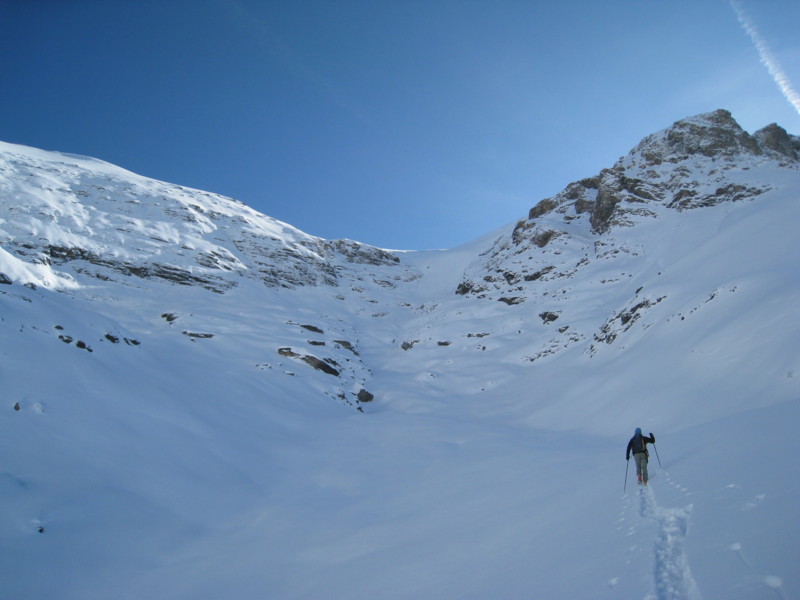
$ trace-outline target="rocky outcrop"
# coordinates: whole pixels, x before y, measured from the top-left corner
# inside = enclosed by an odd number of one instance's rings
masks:
[[[761,149],[766,152],[771,152],[794,161],[800,159],[800,138],[795,136],[791,136],[781,127],[773,123],[754,133],[753,136]]]
[[[528,220],[519,223],[513,234],[515,243],[519,244],[526,240],[541,246],[542,231],[531,222],[553,212],[562,214],[566,222],[587,213],[593,233],[602,234],[613,226],[627,224],[630,220],[627,216],[648,216],[647,204],[663,203],[670,207],[681,209],[703,207],[757,195],[764,190],[753,186],[732,185],[725,182],[711,190],[698,191],[696,162],[709,159],[715,163],[714,170],[722,172],[739,158],[764,156],[797,162],[800,155],[800,140],[773,123],[750,136],[739,126],[727,110],[717,111],[678,121],[669,128],[647,137],[611,168],[603,170],[596,176],[570,184],[556,196],[542,200],[529,211]]]
[[[720,186],[700,191],[709,171],[722,173],[741,157],[759,158],[763,156],[798,162],[800,141],[775,124],[769,125],[751,136],[739,126],[727,110],[717,111],[678,121],[669,128],[647,137],[611,168],[601,171],[598,175],[571,184],[553,198],[544,199],[530,210],[527,222],[521,222],[514,233],[515,244],[527,239],[540,246],[541,230],[530,223],[547,214],[555,212],[563,214],[566,222],[588,213],[592,231],[598,235],[617,225],[629,224],[631,216],[651,216],[647,204],[660,203],[676,209],[698,208],[753,197],[763,192],[764,188],[731,183],[718,176]],[[705,161],[712,161],[705,173],[697,174],[698,166]],[[531,230],[530,236],[521,234]]]
[[[333,254],[340,256],[347,262],[355,264],[366,264],[376,266],[390,266],[398,264],[400,260],[397,256],[385,250],[363,244],[350,240],[333,240],[324,243],[325,247]]]
[[[455,290],[456,294],[480,297],[492,296],[494,291],[499,292],[499,299],[523,297],[525,286],[547,275],[547,279],[569,276],[586,263],[579,263],[572,268],[554,271],[551,255],[559,255],[565,246],[586,245],[586,260],[591,260],[591,252],[585,242],[577,242],[576,232],[583,231],[599,241],[612,234],[614,230],[656,218],[666,210],[688,210],[753,199],[770,189],[768,184],[758,184],[739,178],[735,174],[768,161],[777,166],[800,168],[800,140],[773,123],[751,135],[740,127],[728,111],[719,110],[678,121],[670,127],[647,137],[612,166],[593,176],[571,183],[555,196],[543,199],[530,209],[527,217],[516,224],[509,238],[498,240],[481,265],[473,268]],[[619,248],[599,251],[595,245],[595,257],[630,250]],[[526,255],[532,260],[521,260]]]
[[[728,158],[744,154],[761,155],[763,151],[755,138],[743,130],[728,111],[722,109],[678,121],[666,130],[646,137],[630,154],[640,156],[648,166],[660,165],[665,162],[676,164],[691,157],[701,156],[705,157]]]
[[[339,365],[332,359],[328,358],[323,360],[313,355],[307,354],[302,354],[289,347],[282,347],[277,350],[278,354],[285,357],[298,359],[317,370],[321,371],[327,374],[338,377],[340,375],[340,371],[334,367]]]

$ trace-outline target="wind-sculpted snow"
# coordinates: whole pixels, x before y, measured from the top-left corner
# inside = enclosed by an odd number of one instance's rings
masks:
[[[386,252],[348,241],[326,242],[255,211],[240,202],[205,192],[147,179],[98,161],[3,144],[0,168],[0,192],[4,200],[0,208],[4,246],[30,264],[56,265],[60,276],[28,276],[40,284],[57,287],[79,275],[130,283],[129,276],[162,279],[184,285],[198,285],[220,293],[238,284],[240,277],[255,278],[270,286],[337,285],[337,275],[333,262],[338,255],[345,261],[389,264],[393,258]]]
[[[786,474],[786,458],[800,453],[800,364],[797,351],[800,280],[795,225],[800,220],[798,139],[774,125],[749,136],[722,111],[683,120],[645,140],[608,170],[574,183],[533,207],[527,217],[454,250],[393,252],[350,241],[316,238],[222,196],[151,180],[96,160],[0,143],[0,456],[0,556],[0,596],[12,598],[378,598],[729,598],[794,597],[800,589],[799,480]],[[651,462],[651,489],[632,492],[623,461],[626,441],[638,426],[657,435],[663,468]]]

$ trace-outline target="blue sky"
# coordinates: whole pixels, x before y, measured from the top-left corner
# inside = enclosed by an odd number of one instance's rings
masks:
[[[235,197],[262,212],[320,237],[352,239],[387,248],[417,249],[454,247],[525,216],[530,207],[571,183],[611,165],[644,137],[686,116],[726,107],[748,132],[774,122],[800,135],[800,116],[762,60],[757,47],[727,0],[483,1],[395,0],[260,1],[252,0],[141,1],[93,0],[2,0],[0,10],[0,140],[97,157],[147,176]],[[800,85],[800,3],[796,0],[739,0],[739,4],[794,90]]]

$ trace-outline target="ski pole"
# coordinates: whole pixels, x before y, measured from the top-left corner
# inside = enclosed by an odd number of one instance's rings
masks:
[[[655,451],[659,465],[659,467],[663,469],[657,450],[655,443],[653,443],[653,447]]]
[[[625,474],[624,493],[626,492],[627,480],[627,475],[628,471],[629,461],[630,460],[626,459],[626,469]]]

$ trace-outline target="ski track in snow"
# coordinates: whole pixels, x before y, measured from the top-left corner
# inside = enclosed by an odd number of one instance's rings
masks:
[[[645,600],[702,600],[702,595],[692,575],[684,545],[694,504],[689,504],[682,508],[665,508],[658,504],[652,487],[639,486],[637,500],[633,500],[633,494],[625,494],[619,519],[620,529],[624,526],[631,504],[638,501],[638,513],[641,518],[656,523],[656,532],[653,551],[654,592],[645,595]],[[778,600],[787,600],[783,578],[758,570],[747,557],[742,544],[736,541],[726,548],[735,554],[741,563],[761,585],[770,590]],[[688,489],[672,479],[667,471],[659,471],[658,476],[668,485],[687,497],[693,495]],[[758,507],[766,499],[766,494],[757,494],[752,501],[744,503],[740,510],[748,511]],[[627,526],[626,535],[631,537],[637,533],[639,522]],[[619,584],[619,577],[607,580],[607,589],[611,590]],[[631,545],[628,552],[640,552],[638,545]],[[728,484],[728,488],[740,488],[735,484]]]
[[[648,600],[700,600],[702,597],[692,575],[684,547],[684,543],[693,506],[690,504],[682,508],[665,508],[658,505],[652,487],[642,486],[639,490],[639,513],[642,518],[653,520],[658,525],[654,547],[654,595],[647,596]],[[665,472],[668,482],[682,491],[686,491],[671,482],[669,475]]]

